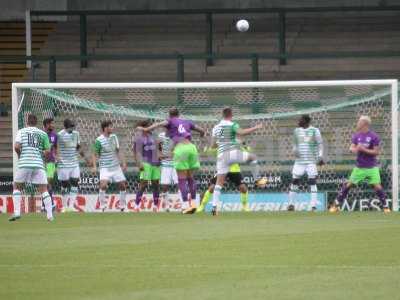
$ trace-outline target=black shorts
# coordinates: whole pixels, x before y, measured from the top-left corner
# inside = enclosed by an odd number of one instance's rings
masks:
[[[240,172],[230,172],[226,174],[226,180],[231,183],[237,187],[241,185],[243,183],[243,179],[242,176]],[[211,183],[215,185],[216,184],[217,176],[214,176],[212,180],[211,179]]]

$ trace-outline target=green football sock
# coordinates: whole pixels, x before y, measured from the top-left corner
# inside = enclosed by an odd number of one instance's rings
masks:
[[[240,200],[243,206],[244,205],[248,204],[248,192],[244,193],[240,193]]]
[[[198,209],[198,211],[202,211],[206,205],[209,201],[211,197],[212,193],[208,190],[205,192],[200,205]]]

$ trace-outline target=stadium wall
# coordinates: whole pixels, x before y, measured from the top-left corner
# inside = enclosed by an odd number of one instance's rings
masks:
[[[180,0],[159,0],[155,1],[143,0],[121,0],[117,1],[101,0],[16,0],[12,1],[0,1],[1,5],[0,14],[0,21],[24,20],[26,9],[33,10],[123,10],[127,9],[132,10],[157,10],[180,9],[204,9],[217,8],[221,9],[226,8],[256,8],[297,7],[330,7],[363,6],[398,5],[398,1],[392,0],[354,0],[350,1],[342,0],[282,0],[278,1],[272,0],[232,0],[210,1],[188,0],[184,1]],[[65,17],[41,16],[40,20],[65,20]]]

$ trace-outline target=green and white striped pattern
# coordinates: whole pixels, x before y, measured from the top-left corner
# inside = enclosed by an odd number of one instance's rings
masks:
[[[238,129],[240,128],[238,123],[226,120],[222,120],[213,128],[212,132],[212,136],[214,140],[218,147],[218,152],[219,154],[226,151],[230,151],[236,149],[240,149],[240,144],[236,139]]]
[[[80,143],[80,137],[79,132],[75,131],[75,130],[70,133],[64,129],[58,133],[58,143],[59,159],[57,167],[60,168],[71,168],[78,167],[79,165],[78,152],[77,148]]]
[[[169,167],[173,167],[172,151],[174,144],[171,138],[168,137],[165,132],[161,132],[159,135],[159,139],[161,144],[162,155],[165,156],[169,156],[169,158],[162,159],[161,162],[161,166]]]
[[[299,164],[305,164],[316,163],[319,157],[322,156],[322,138],[319,129],[311,126],[307,128],[303,128],[299,127],[294,130],[294,150],[296,154],[296,158],[295,162]]]
[[[35,127],[26,127],[18,131],[16,138],[16,143],[19,143],[21,146],[21,154],[18,163],[18,168],[22,169],[29,168],[37,168],[44,169],[43,150],[50,150],[50,144],[47,133]]]
[[[94,149],[95,153],[99,156],[99,168],[114,168],[120,165],[117,153],[119,149],[119,144],[118,137],[114,134],[112,134],[108,137],[101,135],[97,138],[95,142]]]

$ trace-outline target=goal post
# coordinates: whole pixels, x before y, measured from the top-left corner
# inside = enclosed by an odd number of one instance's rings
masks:
[[[348,148],[357,118],[362,114],[371,115],[374,131],[376,127],[382,139],[382,152],[380,159],[384,186],[393,202],[393,211],[399,211],[399,173],[398,169],[399,127],[398,81],[393,79],[384,80],[354,80],[251,82],[117,83],[12,83],[12,123],[14,144],[17,130],[25,125],[25,115],[31,112],[37,114],[40,121],[47,116],[55,117],[58,131],[64,118],[75,118],[86,151],[90,151],[89,146],[99,133],[99,122],[103,119],[110,119],[114,122],[117,133],[122,136],[125,152],[130,162],[131,140],[136,122],[144,119],[161,120],[167,116],[166,112],[171,107],[178,107],[184,116],[193,120],[206,128],[208,135],[220,116],[221,109],[225,106],[231,106],[239,123],[244,127],[260,122],[265,124],[264,128],[246,141],[250,143],[262,163],[262,173],[271,178],[284,177],[271,190],[287,192],[289,186],[287,178],[294,159],[291,149],[292,132],[300,115],[306,113],[311,115],[314,125],[320,128],[325,146],[325,158],[327,163],[320,172],[321,191],[329,192],[332,196],[337,190],[339,183],[349,176],[349,171],[354,164],[354,155],[348,153]],[[204,183],[214,175],[216,160],[201,152],[201,158],[203,165],[201,172]],[[207,145],[207,141],[194,137],[200,151]],[[357,189],[349,195],[361,197],[362,191]],[[17,158],[14,152],[13,168],[15,173],[17,165]],[[135,189],[133,182],[129,189]]]

